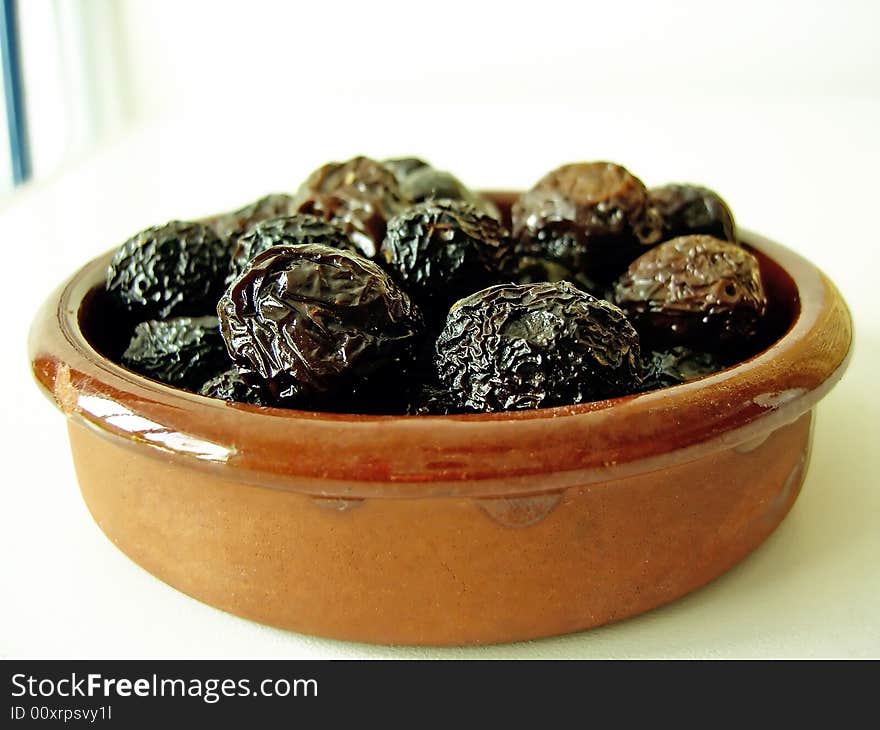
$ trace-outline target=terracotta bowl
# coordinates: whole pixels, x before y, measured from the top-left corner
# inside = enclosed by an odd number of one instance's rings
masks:
[[[777,340],[747,362],[696,381],[655,392],[577,406],[505,414],[429,417],[333,415],[232,404],[177,390],[129,372],[100,354],[114,325],[100,299],[109,252],[87,264],[50,297],[34,322],[28,346],[37,383],[66,415],[75,466],[84,499],[98,525],[119,548],[161,580],[206,603],[262,623],[326,637],[392,644],[455,645],[521,640],[581,630],[644,612],[700,587],[740,561],[775,529],[795,501],[808,468],[814,407],[843,374],[852,342],[851,318],[837,289],[818,269],[791,251],[752,233],[742,237],[760,259],[778,331]],[[493,196],[506,209],[512,195]]]

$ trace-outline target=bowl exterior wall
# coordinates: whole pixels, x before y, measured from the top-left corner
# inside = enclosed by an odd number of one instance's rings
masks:
[[[148,571],[183,592],[223,610],[270,625],[333,638],[390,644],[461,645],[523,640],[581,630],[629,617],[671,601],[716,578],[756,548],[782,520],[798,495],[809,461],[812,415],[812,410],[758,440],[655,472],[547,492],[536,476],[533,495],[508,498],[426,497],[347,500],[316,498],[300,491],[247,485],[144,452],[122,447],[78,422],[68,421],[73,455],[82,493],[98,525],[117,546]]]

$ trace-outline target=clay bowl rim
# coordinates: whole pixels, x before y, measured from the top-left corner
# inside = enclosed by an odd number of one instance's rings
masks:
[[[453,496],[487,497],[542,493],[654,471],[716,451],[755,443],[812,408],[843,375],[852,347],[852,319],[837,288],[813,264],[790,250],[755,233],[740,231],[740,241],[779,265],[795,286],[799,307],[791,326],[775,343],[752,358],[717,373],[681,385],[650,392],[572,406],[503,413],[440,416],[359,415],[309,412],[229,403],[172,388],[122,368],[94,350],[80,327],[79,316],[85,297],[102,279],[112,250],[88,262],[49,297],[32,324],[28,346],[34,377],[47,396],[71,419],[116,442],[163,459],[182,460],[199,469],[219,470],[225,478],[331,498]],[[491,193],[496,200],[512,197],[513,193]]]

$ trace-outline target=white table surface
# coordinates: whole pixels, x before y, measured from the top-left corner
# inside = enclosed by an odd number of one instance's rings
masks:
[[[318,119],[289,114],[254,120],[243,114],[192,112],[156,119],[0,204],[3,260],[0,369],[5,390],[0,422],[4,466],[0,504],[0,655],[73,657],[606,657],[880,657],[880,373],[878,186],[880,101],[841,99],[767,102],[726,100],[689,101],[605,99],[579,105],[392,106],[353,99],[348,114]],[[361,152],[375,156],[418,153],[453,171],[474,187],[522,188],[559,163],[581,159],[609,159],[623,163],[650,184],[687,180],[712,185],[728,199],[741,225],[793,247],[823,268],[844,292],[856,321],[856,352],[844,379],[819,407],[811,467],[800,498],[780,528],[748,559],[712,584],[668,606],[618,624],[570,636],[512,645],[444,650],[372,646],[319,639],[260,626],[205,606],[154,579],[113,547],[91,519],[78,493],[62,417],[32,383],[24,347],[30,321],[42,299],[81,263],[149,224],[227,209],[274,190],[291,190],[317,164]]]

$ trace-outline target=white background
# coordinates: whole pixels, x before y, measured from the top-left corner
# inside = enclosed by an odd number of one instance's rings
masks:
[[[127,126],[109,141],[11,197],[0,208],[0,224],[5,252],[2,380],[7,390],[0,416],[5,469],[0,508],[0,654],[46,656],[582,656],[613,657],[880,656],[879,416],[876,370],[880,357],[877,286],[880,75],[875,36],[880,14],[876,2],[620,3],[446,4],[332,3],[324,11],[289,3],[171,3],[122,1],[116,29]],[[620,161],[651,185],[686,180],[708,184],[726,196],[742,226],[768,235],[803,253],[831,276],[846,296],[856,321],[856,351],[848,374],[819,409],[812,463],[803,493],[786,521],[757,553],[706,589],[644,616],[583,634],[519,645],[438,651],[366,646],[319,640],[259,626],[204,606],[153,579],[117,551],[94,525],[77,491],[62,418],[32,384],[24,351],[27,328],[41,300],[82,262],[150,224],[234,207],[269,191],[291,190],[318,163],[355,155],[421,154],[475,187],[524,187],[563,161],[599,159]]]

